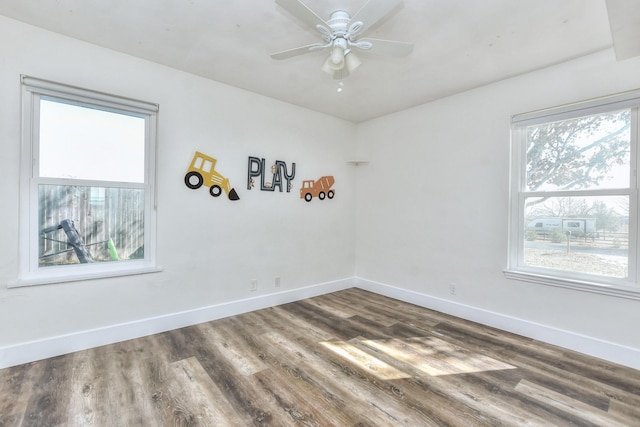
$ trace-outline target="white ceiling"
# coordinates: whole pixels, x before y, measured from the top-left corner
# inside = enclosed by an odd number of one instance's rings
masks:
[[[364,63],[344,82],[344,91],[337,93],[338,82],[319,69],[327,52],[315,52],[281,61],[270,59],[270,53],[322,41],[317,30],[309,28],[271,0],[1,0],[0,14],[40,27],[297,105],[355,122],[364,121],[472,88],[612,47],[613,42],[605,0],[404,0],[403,6],[365,34],[372,38],[414,42],[414,50],[408,57],[398,58],[358,53]],[[331,12],[340,9],[355,13],[367,0],[302,0],[322,18],[328,19]],[[616,3],[631,4],[638,10],[637,0],[615,0]]]

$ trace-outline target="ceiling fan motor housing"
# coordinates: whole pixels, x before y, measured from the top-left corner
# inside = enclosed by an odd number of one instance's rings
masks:
[[[276,53],[270,56],[275,59],[284,59],[310,52],[328,49],[332,50],[320,69],[333,75],[334,79],[340,79],[347,76],[362,63],[351,49],[355,48],[361,50],[371,50],[374,44],[378,47],[378,52],[396,56],[403,56],[409,54],[414,46],[410,43],[372,39],[357,40],[359,36],[395,9],[403,0],[368,0],[356,14],[353,18],[346,10],[336,10],[330,14],[330,19],[325,21],[305,5],[302,0],[275,0],[277,4],[283,7],[310,26],[315,28],[321,35],[324,43],[316,43]]]
[[[340,10],[332,12],[330,19],[326,22],[328,23],[331,29],[334,36],[343,36],[347,34],[347,28],[351,18],[348,12]]]

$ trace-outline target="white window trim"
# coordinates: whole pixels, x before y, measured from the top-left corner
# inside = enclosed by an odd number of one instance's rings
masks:
[[[37,285],[140,274],[161,271],[162,269],[156,265],[156,175],[157,123],[158,105],[146,102],[103,93],[22,75],[21,80],[22,111],[21,136],[19,231],[20,256],[18,280],[8,287]],[[145,252],[144,259],[123,261],[114,263],[93,263],[80,266],[50,266],[43,268],[37,266],[37,255],[32,252],[38,250],[37,209],[30,208],[37,205],[37,183],[34,174],[34,155],[39,131],[38,127],[39,101],[42,96],[50,96],[119,111],[124,111],[139,114],[145,117],[145,182],[143,186],[145,193],[145,225],[144,236]],[[119,182],[117,186],[127,186]],[[83,183],[79,179],[78,186]]]
[[[522,243],[524,239],[524,198],[534,193],[525,193],[525,172],[523,168],[526,161],[522,146],[521,130],[526,126],[556,121],[629,108],[640,109],[640,89],[619,94],[523,114],[512,116],[511,167],[508,261],[508,265],[504,272],[506,278],[595,293],[640,300],[640,284],[639,280],[640,264],[638,253],[639,179],[637,171],[640,170],[638,151],[640,143],[640,128],[638,121],[639,112],[632,114],[631,157],[631,180],[629,189],[603,190],[592,191],[600,195],[629,195],[629,278],[620,279],[563,271],[559,274],[556,270],[524,266]],[[559,191],[557,196],[588,195],[589,191]],[[550,194],[556,192],[544,192]]]

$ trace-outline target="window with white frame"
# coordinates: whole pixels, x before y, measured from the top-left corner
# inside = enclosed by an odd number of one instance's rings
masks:
[[[640,91],[635,91],[596,100],[514,116],[512,120],[512,168],[509,265],[505,273],[506,277],[633,298],[639,298],[637,238],[638,216],[637,152]]]
[[[23,118],[20,203],[20,278],[16,285],[28,285],[133,274],[156,271],[155,260],[155,164],[157,105],[69,86],[21,75]]]

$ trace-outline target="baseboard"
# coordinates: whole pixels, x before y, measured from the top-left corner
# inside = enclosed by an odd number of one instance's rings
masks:
[[[353,287],[355,282],[354,277],[340,280],[318,284],[301,288],[244,299],[146,319],[120,324],[8,346],[0,348],[0,369],[47,358],[136,338],[248,312],[308,298]]]
[[[360,278],[356,278],[355,282],[357,287],[379,294],[472,321],[547,343],[640,370],[640,349],[628,347],[568,331],[494,312],[489,311],[389,285]]]
[[[0,369],[73,352],[136,338],[261,309],[341,290],[355,286],[369,291],[514,333],[640,370],[640,350],[586,336],[494,312],[489,311],[389,285],[360,278],[348,278],[340,280],[333,281],[292,290],[249,298],[146,319],[13,345],[0,348]]]

